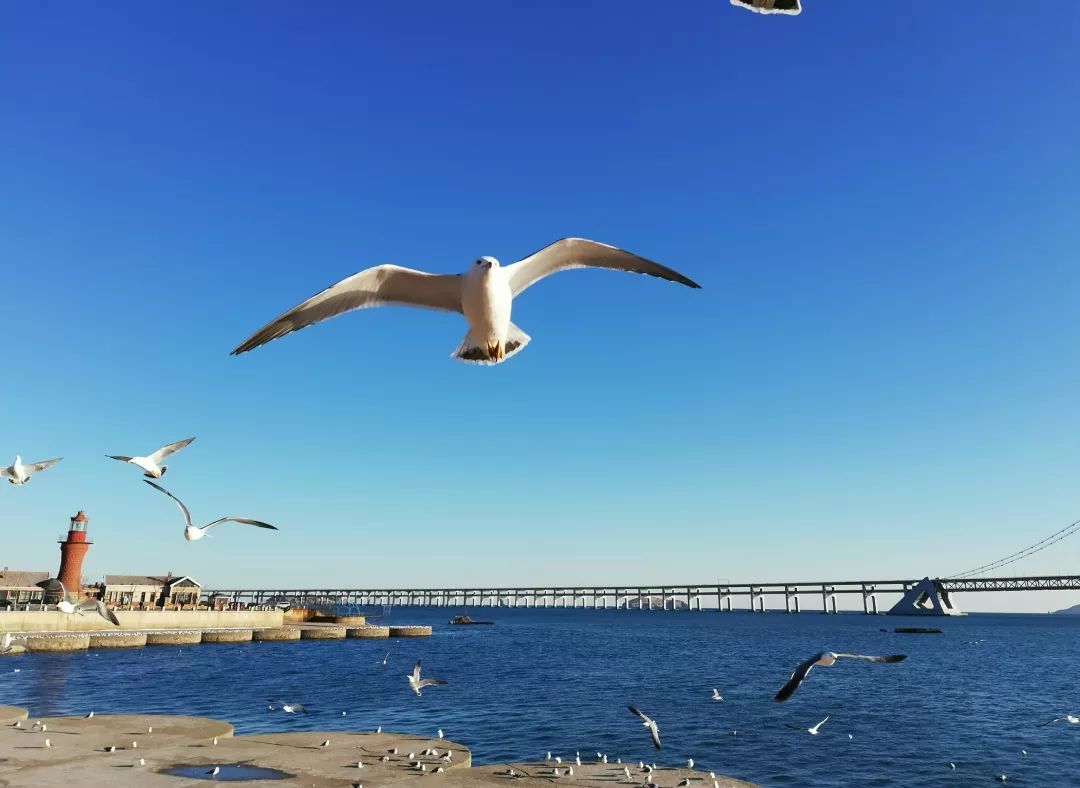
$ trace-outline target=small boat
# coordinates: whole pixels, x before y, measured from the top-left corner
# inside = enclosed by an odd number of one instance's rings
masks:
[[[449,622],[450,625],[492,625],[495,623],[491,621],[476,621],[472,619],[467,615],[456,615]]]

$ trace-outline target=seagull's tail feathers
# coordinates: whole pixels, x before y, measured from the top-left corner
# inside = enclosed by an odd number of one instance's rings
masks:
[[[477,338],[470,330],[465,336],[462,342],[451,356],[465,363],[484,365],[494,365],[502,362],[519,352],[530,342],[531,337],[514,324],[510,322],[506,342],[502,343],[484,338]]]

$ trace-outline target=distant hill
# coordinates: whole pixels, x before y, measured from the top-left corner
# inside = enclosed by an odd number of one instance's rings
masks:
[[[1054,611],[1053,615],[1080,615],[1080,604],[1068,608],[1056,611]]]

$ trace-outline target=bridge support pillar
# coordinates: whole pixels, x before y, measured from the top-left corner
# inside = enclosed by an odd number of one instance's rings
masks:
[[[834,588],[823,586],[821,591],[823,606],[823,612],[827,614],[836,614],[837,610],[836,601],[834,593]]]
[[[928,578],[923,578],[904,594],[901,600],[888,611],[888,615],[921,615],[948,616],[963,615],[959,608],[952,604],[948,592],[942,590],[936,582]]]

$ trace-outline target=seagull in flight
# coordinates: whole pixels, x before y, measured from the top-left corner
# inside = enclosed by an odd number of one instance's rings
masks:
[[[206,536],[209,529],[224,522],[233,522],[255,526],[266,529],[278,530],[276,526],[258,520],[236,517],[225,517],[215,520],[204,526],[197,527],[192,524],[190,512],[184,504],[175,496],[167,490],[152,481],[145,479],[146,483],[168,496],[176,503],[184,516],[185,522],[184,538],[188,541],[196,541]]]
[[[713,687],[711,699],[714,701],[722,701],[723,699],[718,689],[714,688]]]
[[[1080,716],[1068,714],[1062,717],[1058,717],[1044,723],[1042,723],[1037,727],[1045,727],[1055,723],[1063,721],[1069,724],[1080,724]]]
[[[300,713],[307,715],[309,713],[303,705],[298,703],[282,703],[280,710],[287,714]],[[280,702],[275,699],[271,699],[267,702],[272,705],[268,708],[273,709],[272,703]]]
[[[801,12],[801,0],[730,0],[731,5],[757,13],[766,14],[774,14],[797,15]]]
[[[62,581],[56,580],[61,585],[62,597],[56,604],[57,609],[65,614],[83,616],[89,613],[95,613],[116,626],[121,626],[113,611],[106,607],[100,599],[94,598],[89,598],[77,603],[73,603],[67,590]]]
[[[831,715],[827,715],[825,718],[810,728],[805,729],[809,734],[815,736],[819,734],[819,730],[822,725],[827,722]],[[784,723],[786,727],[797,730],[803,730],[795,726]]]
[[[166,473],[168,466],[161,464],[163,460],[189,445],[196,438],[192,437],[161,447],[151,454],[146,456],[136,456],[132,457],[119,455],[106,455],[108,458],[134,465],[142,469],[146,478],[159,479]]]
[[[439,686],[448,684],[445,680],[427,678],[421,679],[421,662],[419,659],[415,664],[412,673],[406,676],[410,687],[418,697],[421,696],[421,689],[428,686]]]
[[[9,632],[5,632],[0,640],[0,654],[6,654],[12,651],[16,647],[26,647],[26,638],[16,638]]]
[[[385,666],[387,662],[389,656],[389,652],[387,652],[387,653],[382,660],[376,663],[377,664]]]
[[[904,654],[880,656],[872,656],[849,653],[821,652],[799,664],[791,675],[789,679],[774,697],[774,701],[783,702],[790,698],[803,682],[813,667],[818,666],[828,667],[833,665],[840,659],[855,659],[878,663],[894,663],[902,661],[907,658]]]
[[[658,725],[654,720],[635,707],[631,705],[627,707],[631,712],[639,717],[643,721],[643,725],[648,728],[651,736],[652,742],[657,749],[661,749],[661,744]]]
[[[489,365],[498,364],[523,349],[532,338],[510,321],[513,300],[533,284],[557,272],[579,268],[599,268],[650,275],[695,288],[698,284],[672,269],[609,245],[581,238],[564,238],[514,263],[503,267],[495,257],[485,256],[476,259],[463,274],[433,274],[392,265],[382,265],[364,270],[333,285],[283,314],[257,331],[233,350],[232,355],[244,353],[297,330],[349,311],[387,305],[413,306],[462,314],[468,325],[468,332],[451,357],[466,363]],[[604,337],[589,338],[590,345],[596,346],[609,340]]]
[[[24,464],[20,456],[16,455],[14,462],[10,467],[0,468],[0,478],[5,478],[13,485],[23,485],[29,482],[33,474],[47,469],[60,462],[64,458],[59,458],[28,464]]]

